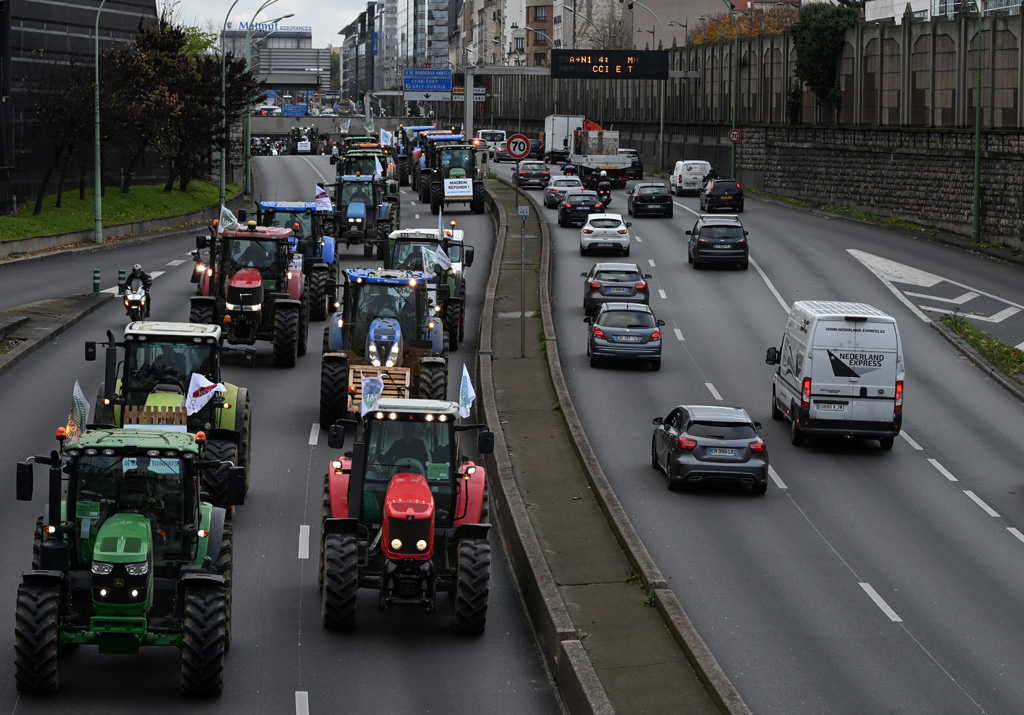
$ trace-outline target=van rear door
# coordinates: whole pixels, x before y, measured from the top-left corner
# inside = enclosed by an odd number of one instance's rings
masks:
[[[822,319],[817,322],[812,340],[812,358],[809,373],[811,380],[810,419],[826,422],[837,429],[848,429],[852,420],[851,399],[856,393],[855,384],[859,376],[842,361],[839,355],[851,355],[857,351],[857,323],[839,319]]]
[[[847,362],[850,368],[858,373],[859,377],[855,383],[856,400],[852,402],[851,420],[855,429],[867,429],[876,428],[880,425],[892,425],[894,418],[897,380],[902,380],[902,366],[899,353],[899,338],[896,322],[869,320],[857,324],[859,328],[856,334],[856,349]]]

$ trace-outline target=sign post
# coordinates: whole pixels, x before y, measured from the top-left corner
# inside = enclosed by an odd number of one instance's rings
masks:
[[[518,212],[521,219],[521,358],[525,358],[526,324],[525,326],[526,314],[525,306],[526,294],[526,281],[525,276],[526,272],[525,249],[525,224],[530,215],[530,205],[518,205]]]

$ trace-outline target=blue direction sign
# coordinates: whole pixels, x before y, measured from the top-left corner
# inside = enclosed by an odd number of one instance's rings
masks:
[[[452,71],[448,69],[403,69],[403,76],[404,92],[451,92],[452,86]]]

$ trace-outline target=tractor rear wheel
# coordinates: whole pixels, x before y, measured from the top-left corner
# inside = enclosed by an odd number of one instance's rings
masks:
[[[347,406],[348,365],[346,360],[328,359],[322,361],[321,369],[319,422],[322,427],[330,427],[338,419],[344,416]]]
[[[308,294],[305,290],[303,296],[300,302],[299,314],[297,352],[299,356],[305,355],[307,351],[308,330],[310,318],[309,313]]]
[[[219,466],[202,471],[202,487],[209,495],[210,502],[215,506],[226,508],[230,517],[231,507],[228,502],[229,492],[228,466]],[[238,445],[229,441],[212,439],[207,441],[206,445],[203,451],[203,461],[213,461],[230,462],[237,465],[239,458]]]
[[[43,517],[39,516],[36,522],[32,550],[32,569],[36,570],[40,569],[40,564],[42,544],[43,526]]]
[[[280,307],[275,310],[274,322],[273,357],[274,365],[278,367],[295,367],[298,351],[299,327],[299,311],[289,308]]]
[[[331,630],[351,630],[355,627],[356,605],[356,595],[358,587],[358,553],[355,536],[344,534],[330,534],[324,538],[323,553],[323,586],[321,615],[324,626]]]
[[[189,319],[189,323],[210,324],[214,323],[214,315],[212,307],[207,305],[194,305],[190,307]]]
[[[379,260],[383,260],[387,249],[388,241],[389,236],[394,227],[394,215],[393,208],[390,204],[387,210],[385,219],[378,221],[376,228],[376,236],[375,257]]]
[[[491,557],[489,543],[482,539],[465,539],[459,542],[458,562],[453,595],[452,628],[456,633],[474,635],[482,633],[485,629],[488,605]]]
[[[244,466],[246,469],[246,494],[248,491],[251,479],[251,456],[252,434],[252,419],[251,402],[247,390],[245,390],[245,396],[241,407],[239,426],[238,466]]]
[[[16,614],[15,637],[15,651],[16,685],[19,693],[36,694],[55,691],[59,688],[60,674],[59,622],[60,604],[60,586],[42,583],[22,583],[18,585]]]
[[[473,183],[473,198],[471,204],[472,211],[476,214],[483,214],[485,210],[485,188],[481,180],[475,180]]]
[[[432,183],[430,187],[430,203],[431,213],[434,215],[438,215],[440,211],[443,200],[443,189],[441,184],[437,183]]]
[[[446,366],[436,365],[424,365],[421,370],[419,380],[419,390],[418,398],[423,399],[445,400],[447,391],[447,371]]]
[[[231,638],[232,575],[233,569],[233,532],[232,523],[226,520],[224,524],[220,551],[212,567],[212,572],[224,577],[226,593],[226,627],[225,650],[229,649]]]
[[[226,588],[220,585],[186,589],[184,599],[181,686],[182,693],[190,696],[207,697],[220,695],[223,690],[225,656],[227,636],[227,599]]]
[[[399,186],[408,186],[410,183],[409,171],[407,165],[404,163],[399,163],[398,170]]]
[[[457,350],[461,341],[462,314],[464,310],[464,304],[456,301],[449,301],[445,307],[444,325],[449,339],[449,346],[450,350]]]
[[[323,527],[326,520],[332,516],[330,501],[330,479],[329,474],[325,474],[322,493],[321,512],[321,527],[320,548],[317,578],[318,587],[322,592],[323,588],[324,556],[324,538]]]
[[[321,321],[327,318],[329,311],[329,302],[327,293],[328,271],[325,269],[320,269],[314,268],[309,278],[309,294],[310,320]]]

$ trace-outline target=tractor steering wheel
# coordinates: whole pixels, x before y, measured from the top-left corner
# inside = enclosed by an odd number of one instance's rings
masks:
[[[187,387],[181,379],[173,375],[163,374],[157,379],[152,388],[152,390],[156,390],[157,387],[162,384],[170,384],[178,388],[181,392],[183,394],[187,392]]]

